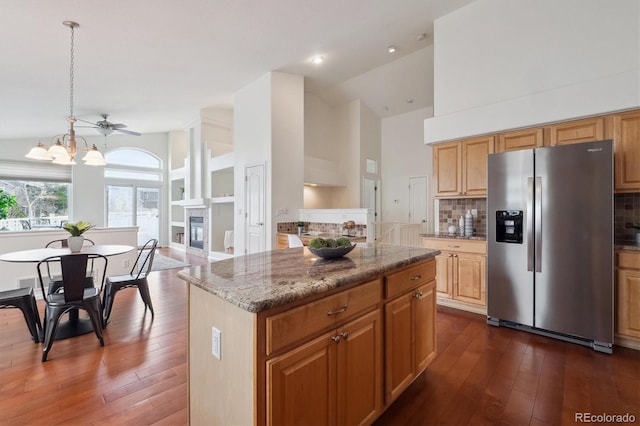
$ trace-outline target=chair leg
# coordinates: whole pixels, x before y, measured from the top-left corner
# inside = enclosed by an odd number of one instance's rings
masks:
[[[146,306],[148,306],[151,312],[153,318],[154,316],[154,311],[150,295],[147,279],[145,277],[145,279],[139,282],[138,284],[138,288],[140,295]]]
[[[42,358],[42,362],[45,362],[47,360],[47,356],[53,344],[58,325],[59,318],[65,312],[55,309],[51,309],[47,308],[45,312],[44,327],[43,350]]]
[[[103,307],[104,311],[103,318],[103,327],[106,327],[108,324],[115,296],[115,292],[111,283],[107,283],[104,291],[103,302]]]
[[[100,346],[104,346],[104,342],[102,334],[103,320],[101,306],[99,298],[96,298],[90,302],[89,301],[90,306],[87,306],[86,310],[89,315],[94,331],[100,342]]]
[[[20,309],[24,317],[28,327],[30,333],[35,343],[40,343],[40,336],[41,326],[38,312],[37,307],[35,302],[35,298],[32,293],[31,298],[23,299],[21,303],[14,305]]]

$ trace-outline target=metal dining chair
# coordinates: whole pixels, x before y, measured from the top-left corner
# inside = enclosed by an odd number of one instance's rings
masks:
[[[102,334],[103,322],[100,295],[103,286],[107,268],[107,257],[97,254],[70,254],[61,256],[51,256],[40,261],[37,266],[38,277],[45,300],[44,332],[42,362],[46,361],[56,336],[56,332],[61,318],[67,312],[79,309],[85,310],[88,314],[94,331],[100,342],[100,346],[105,346]],[[59,262],[61,266],[62,276],[60,292],[46,293],[43,272],[44,266],[53,262]],[[85,286],[86,280],[85,272],[89,261],[93,261],[101,258],[104,262],[104,269],[101,274],[102,280],[100,288],[92,287],[88,288]]]
[[[49,280],[48,293],[56,292],[60,290],[61,284],[61,276],[58,274],[53,274],[48,263],[47,266],[47,273]],[[68,248],[68,239],[57,239],[48,242],[45,247],[48,248]],[[91,259],[86,275],[86,287],[94,287],[93,274],[93,259]],[[82,245],[95,245],[94,241],[85,237]]]
[[[42,327],[34,294],[33,288],[30,287],[26,288],[22,288],[9,290],[0,292],[0,309],[5,309],[16,308],[21,310],[24,317],[30,333],[35,343],[39,343],[41,339]]]
[[[145,305],[145,311],[149,307],[153,319],[154,311],[150,295],[147,277],[151,269],[155,253],[158,243],[158,239],[149,239],[139,251],[137,258],[129,274],[116,276],[110,276],[106,278],[105,290],[103,298],[104,314],[104,322],[105,328],[108,324],[116,293],[122,289],[137,287],[140,295]]]

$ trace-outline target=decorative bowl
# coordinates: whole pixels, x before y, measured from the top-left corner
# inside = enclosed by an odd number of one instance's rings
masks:
[[[342,257],[348,253],[353,250],[356,245],[354,244],[350,246],[327,247],[317,248],[307,247],[309,251],[315,255],[320,257],[324,259],[330,259]]]

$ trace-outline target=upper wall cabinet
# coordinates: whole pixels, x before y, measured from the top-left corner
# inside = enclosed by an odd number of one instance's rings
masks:
[[[461,141],[435,145],[433,150],[434,177],[436,197],[454,197],[458,198],[471,197],[485,197],[487,193],[487,154],[494,152],[495,136],[484,136]]]
[[[595,117],[556,124],[549,127],[550,131],[549,140],[551,146],[571,144],[603,140],[607,138],[605,135],[605,117]]]
[[[533,128],[503,133],[498,135],[498,140],[496,152],[502,152],[519,150],[542,147],[544,140],[542,128]]]
[[[615,180],[615,188],[616,192],[640,192],[640,109],[632,112],[617,114],[613,116],[614,138]]]

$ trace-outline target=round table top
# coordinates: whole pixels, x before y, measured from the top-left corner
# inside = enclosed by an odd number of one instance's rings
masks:
[[[0,254],[0,261],[15,262],[39,262],[47,257],[73,254],[69,248],[38,248],[27,250]],[[127,245],[87,245],[82,247],[80,253],[85,254],[99,254],[105,256],[111,256],[126,253],[135,249],[135,247]]]

